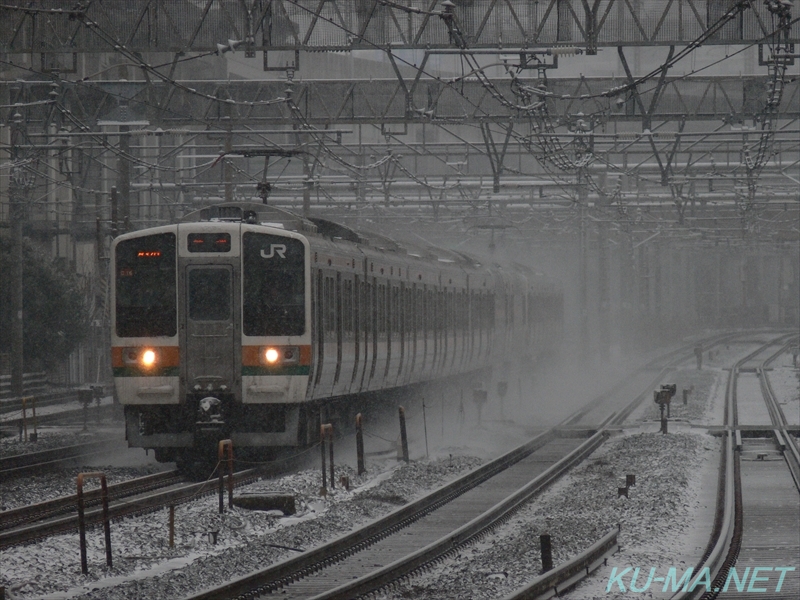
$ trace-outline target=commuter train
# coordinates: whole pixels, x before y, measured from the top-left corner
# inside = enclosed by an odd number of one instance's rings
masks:
[[[258,203],[224,203],[190,213],[178,223],[119,235],[112,244],[112,365],[118,401],[124,406],[128,446],[154,449],[157,460],[187,463],[216,451],[218,440],[231,439],[238,456],[244,449],[265,456],[278,449],[307,446],[318,437],[320,419],[354,404],[369,394],[441,378],[475,372],[511,358],[533,360],[542,350],[557,345],[562,330],[562,295],[557,285],[525,268],[482,265],[467,256],[441,249],[416,249],[377,235],[368,236],[323,219],[308,218]]]

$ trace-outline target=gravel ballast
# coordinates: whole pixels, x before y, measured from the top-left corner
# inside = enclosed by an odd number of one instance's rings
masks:
[[[703,433],[688,432],[671,435],[652,433],[634,433],[611,439],[585,462],[479,542],[463,547],[457,554],[382,597],[394,599],[419,598],[442,600],[455,598],[488,599],[501,598],[539,575],[541,568],[539,536],[546,533],[551,535],[554,565],[560,564],[583,550],[620,523],[621,531],[618,539],[622,547],[640,559],[645,557],[660,564],[678,560],[688,552],[680,540],[692,525],[692,517],[701,500],[699,490],[703,483],[700,466],[719,457],[719,441]],[[617,487],[624,486],[627,473],[636,474],[636,485],[629,490],[629,498],[617,497]]]
[[[20,441],[17,435],[8,436],[0,439],[0,458],[4,458],[17,455],[23,455],[96,441],[114,436],[118,436],[122,445],[127,445],[124,441],[124,431],[120,429],[103,428],[99,430],[95,429],[84,433],[80,428],[72,430],[59,427],[58,429],[38,428],[37,442],[27,441]],[[28,429],[29,436],[34,430],[31,424]]]
[[[4,511],[57,498],[68,495],[74,495],[77,491],[77,475],[88,470],[85,468],[61,469],[55,473],[34,474],[15,478],[13,482],[4,483],[0,488],[0,502]],[[93,467],[91,471],[100,470],[105,474],[109,485],[164,471],[164,467],[160,465],[146,465],[139,467],[105,467],[97,469]],[[98,480],[88,479],[84,488],[87,491],[99,486]]]
[[[176,508],[176,548],[168,548],[168,511],[164,510],[146,516],[128,519],[112,525],[113,569],[106,570],[102,529],[93,530],[87,534],[89,575],[81,575],[78,534],[56,536],[35,544],[4,550],[0,576],[10,598],[100,598],[107,600],[142,598],[180,598],[191,592],[220,584],[324,542],[387,513],[479,464],[479,458],[455,457],[404,464],[383,472],[375,470],[359,478],[350,467],[337,467],[336,480],[345,475],[350,478],[351,492],[338,488],[326,497],[319,496],[321,477],[318,470],[310,470],[244,487],[237,493],[267,491],[295,493],[297,514],[284,518],[273,512],[249,511],[236,507],[218,515],[218,499],[213,495]],[[217,531],[217,545],[211,544],[210,531]]]

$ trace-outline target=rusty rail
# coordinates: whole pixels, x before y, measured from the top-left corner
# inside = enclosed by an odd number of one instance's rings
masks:
[[[4,530],[35,522],[74,510],[76,505],[76,495],[69,495],[0,512],[0,530]],[[176,470],[173,470],[137,478],[130,480],[108,485],[109,499],[114,500],[138,493],[146,492],[182,481],[183,479]],[[101,497],[100,489],[93,489],[83,494],[87,506],[98,504]]]

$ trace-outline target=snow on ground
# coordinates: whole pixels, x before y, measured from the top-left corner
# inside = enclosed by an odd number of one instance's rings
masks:
[[[772,363],[773,370],[768,372],[769,381],[787,420],[788,424],[795,425],[800,425],[800,371],[793,366],[791,354],[785,352]]]
[[[352,484],[350,492],[338,487],[324,498],[319,495],[321,476],[318,470],[309,470],[243,487],[238,493],[257,491],[286,491],[295,494],[297,515],[282,518],[270,512],[249,511],[234,507],[219,515],[216,494],[175,508],[176,545],[171,550],[168,546],[168,510],[112,523],[113,569],[106,570],[102,529],[94,529],[87,534],[89,574],[84,577],[81,573],[78,533],[53,537],[34,544],[4,550],[0,571],[0,583],[6,586],[8,599],[41,598],[100,598],[107,600],[138,598],[179,598],[192,591],[215,585],[290,556],[298,550],[308,549],[383,515],[480,463],[480,459],[468,457],[448,457],[436,460],[413,462],[381,471],[375,468],[360,478],[347,466],[336,467],[336,480],[347,474]],[[212,542],[209,531],[218,531],[216,546]]]
[[[0,486],[0,510],[6,510],[42,502],[63,496],[76,494],[77,488],[77,475],[82,472],[87,472],[86,468],[77,467],[69,469],[63,469],[53,473],[38,473],[3,482]],[[100,469],[106,476],[108,485],[135,478],[160,472],[164,470],[163,466],[154,464],[137,467],[110,467],[106,466]],[[86,482],[84,490],[88,491],[100,485],[98,480],[91,479]]]
[[[125,446],[124,432],[121,428],[93,427],[88,431],[83,431],[81,427],[72,428],[60,427],[39,427],[37,431],[38,437],[37,442],[20,440],[19,435],[13,435],[0,438],[0,457],[4,458],[15,455],[29,454],[62,447],[97,441],[116,434]],[[29,436],[33,431],[32,424],[28,429]]]
[[[66,411],[81,411],[84,407],[82,403],[77,400],[36,407],[36,413],[38,417],[60,413]],[[5,413],[0,416],[0,425],[6,426],[7,423],[14,421],[23,417],[23,412],[20,407],[20,410]],[[96,416],[95,411],[98,404],[94,399],[88,406],[88,421],[91,425],[95,420]],[[113,396],[106,396],[100,400],[100,406],[106,407],[113,404]],[[33,410],[32,405],[27,407],[26,417],[32,423]],[[0,403],[19,403],[19,399],[8,399]]]
[[[654,432],[625,434],[610,440],[581,465],[479,542],[466,546],[454,557],[448,559],[382,597],[395,599],[416,598],[442,600],[454,598],[487,599],[501,598],[540,574],[541,567],[539,535],[550,533],[555,565],[563,562],[596,541],[615,526],[621,525],[619,541],[625,552],[614,556],[614,561],[645,560],[658,564],[677,563],[695,544],[690,538],[694,514],[700,505],[704,462],[717,460],[720,443],[710,435],[688,430],[679,434],[663,435]],[[636,485],[629,490],[629,498],[617,497],[617,488],[624,485],[627,473],[636,474]],[[604,590],[593,587],[586,593],[579,591],[577,598],[605,596]]]
[[[712,392],[718,384],[718,372],[707,368],[703,370],[680,370],[668,375],[664,383],[677,385],[677,391],[670,403],[670,419],[678,421],[698,421],[707,413],[712,396]],[[638,420],[649,421],[660,421],[659,405],[649,398],[644,401],[642,413]],[[691,389],[687,399],[687,405],[683,404],[683,389]]]

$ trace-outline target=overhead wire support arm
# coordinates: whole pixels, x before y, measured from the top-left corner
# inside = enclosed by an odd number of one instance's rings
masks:
[[[610,89],[603,93],[604,96],[611,97],[616,96],[629,90],[634,89],[641,84],[661,74],[665,68],[667,69],[671,67],[688,55],[693,52],[714,36],[730,21],[751,7],[751,0],[742,0],[733,6],[714,23],[707,28],[703,33],[675,55],[671,57],[663,64],[647,74],[639,77],[625,85]]]

